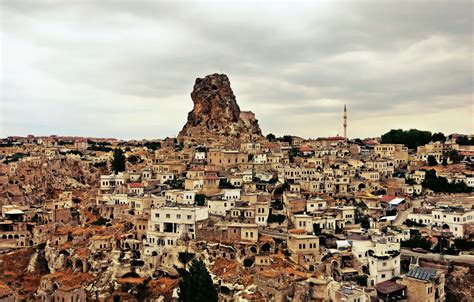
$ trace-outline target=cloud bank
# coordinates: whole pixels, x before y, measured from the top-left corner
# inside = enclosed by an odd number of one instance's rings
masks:
[[[185,122],[187,114],[192,108],[190,94],[195,78],[216,72],[228,74],[240,108],[255,112],[264,133],[289,134],[311,137],[335,135],[342,132],[342,105],[347,104],[349,115],[348,133],[351,138],[377,136],[393,128],[416,128],[434,131],[474,133],[472,3],[468,1],[379,1],[296,3],[274,2],[245,3],[113,1],[1,1],[0,136],[33,134],[40,135],[54,134],[126,138],[156,138],[176,135]]]

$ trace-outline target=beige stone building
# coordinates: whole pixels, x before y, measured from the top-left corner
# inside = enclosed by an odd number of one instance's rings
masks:
[[[444,301],[445,297],[445,293],[444,289],[445,285],[445,277],[443,272],[432,268],[422,267],[415,267],[406,274],[400,282],[402,284],[406,286],[407,302],[417,302],[421,301],[432,302]]]
[[[248,161],[248,154],[243,152],[232,150],[219,150],[215,149],[208,152],[208,165],[214,166],[221,167],[225,169],[230,167],[237,166],[242,164],[246,164]]]

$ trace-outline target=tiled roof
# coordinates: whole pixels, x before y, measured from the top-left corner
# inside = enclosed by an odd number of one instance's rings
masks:
[[[382,282],[375,285],[376,290],[384,294],[388,294],[401,290],[406,289],[406,287],[407,286],[396,283],[395,281],[388,280],[383,282]]]
[[[411,270],[410,270],[406,276],[421,280],[427,281],[430,280],[437,275],[437,270],[431,268],[421,267],[416,267]]]
[[[142,188],[145,186],[141,183],[129,183],[129,187],[132,188]]]

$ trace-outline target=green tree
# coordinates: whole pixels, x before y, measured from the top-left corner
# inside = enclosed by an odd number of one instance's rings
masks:
[[[439,141],[440,142],[444,142],[446,141],[446,137],[443,133],[439,132],[438,133],[434,133],[432,136],[431,141],[435,142]]]
[[[204,206],[205,202],[207,196],[204,194],[196,194],[195,197],[195,201],[196,205],[200,206]]]
[[[466,136],[460,136],[456,139],[456,143],[460,145],[474,145],[474,137],[470,139]]]
[[[132,155],[128,157],[127,160],[129,162],[132,164],[137,164],[135,163],[139,162],[139,158],[135,155]]]
[[[436,166],[438,163],[436,159],[433,155],[429,155],[427,159],[428,165],[431,166]]]
[[[222,189],[233,189],[236,187],[230,183],[227,179],[221,178],[219,182],[219,188]]]
[[[172,189],[184,189],[184,179],[172,179],[164,182],[164,184],[165,184],[169,185]]]
[[[114,151],[114,155],[112,163],[112,170],[117,173],[117,172],[121,172],[125,171],[125,157],[123,152],[122,149],[118,148],[117,147]]]
[[[403,144],[409,148],[415,149],[419,146],[424,145],[430,142],[432,138],[431,132],[427,131],[422,131],[415,129],[411,129],[407,131],[400,129],[393,129],[386,133],[381,136],[382,143],[399,144]]]
[[[422,184],[423,187],[431,190],[435,192],[452,193],[467,193],[472,192],[472,189],[463,182],[456,183],[452,182],[451,183],[444,177],[437,177],[435,170],[430,170],[425,172],[425,178]]]
[[[458,163],[462,160],[463,156],[461,156],[457,150],[450,150],[448,154],[449,159],[454,163]]]
[[[276,137],[274,134],[270,133],[266,135],[266,139],[271,142],[275,141]]]
[[[147,149],[155,151],[156,150],[161,148],[161,143],[159,142],[146,142],[144,145]]]
[[[321,230],[322,232],[320,225],[316,223],[313,224],[313,229],[314,235],[318,236],[321,235]]]
[[[430,241],[422,237],[421,236],[419,233],[416,233],[413,237],[408,240],[404,241],[401,241],[401,246],[403,247],[416,248],[421,248],[428,251],[429,250],[430,250],[432,245]]]
[[[293,141],[293,136],[289,135],[285,135],[282,137],[278,138],[278,140],[284,142],[288,142],[289,145],[292,145]]]
[[[149,294],[149,289],[148,284],[151,280],[151,278],[149,277],[146,279],[141,283],[137,285],[135,291],[133,291],[134,296],[136,297],[138,301],[145,301]]]
[[[203,261],[201,260],[193,259],[189,267],[189,272],[183,271],[180,282],[180,287],[179,300],[183,302],[211,302],[218,301],[218,295],[216,289],[215,289],[210,275]]]
[[[281,214],[269,214],[268,219],[267,217],[267,222],[270,223],[278,223],[280,224],[284,222],[286,218],[286,216]]]

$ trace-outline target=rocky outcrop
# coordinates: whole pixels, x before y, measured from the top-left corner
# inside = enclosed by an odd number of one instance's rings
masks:
[[[255,117],[254,113],[247,111],[241,111],[231,88],[229,78],[223,74],[213,74],[202,78],[197,78],[191,95],[192,100],[194,104],[193,110],[189,112],[187,122],[178,137],[222,136],[232,136],[236,137],[253,136],[261,136],[261,130]]]

